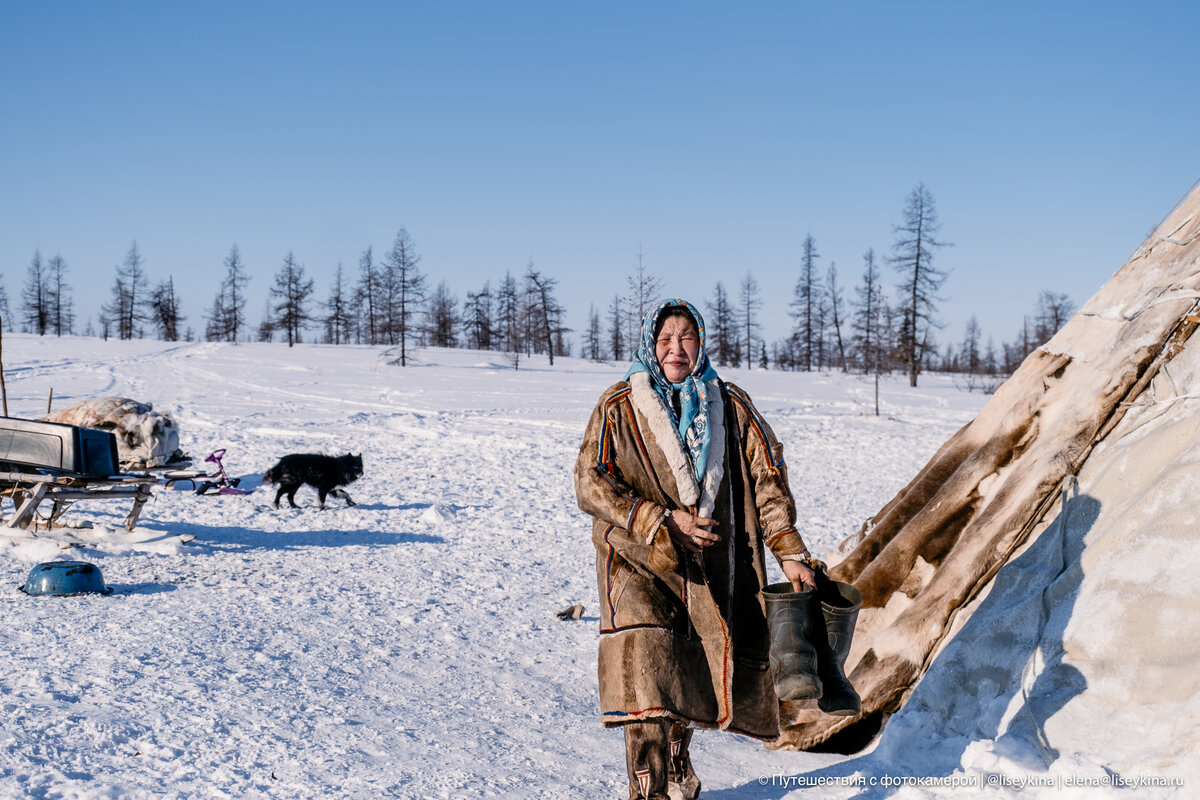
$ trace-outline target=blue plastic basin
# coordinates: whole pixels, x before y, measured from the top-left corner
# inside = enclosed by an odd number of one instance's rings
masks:
[[[24,585],[20,588],[27,594],[36,596],[41,595],[67,596],[89,593],[96,593],[106,595],[112,592],[111,588],[105,586],[100,570],[92,564],[86,562],[70,561],[58,561],[39,564],[31,570]]]

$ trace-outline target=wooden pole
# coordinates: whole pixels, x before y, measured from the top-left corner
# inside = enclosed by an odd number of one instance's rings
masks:
[[[8,417],[7,397],[6,386],[4,380],[2,353],[2,318],[0,318],[0,398],[2,398],[3,408],[3,416]]]
[[[48,395],[47,406],[46,414],[49,415],[51,411],[51,408],[53,396],[53,389],[54,388],[50,387]]]
[[[875,416],[880,416],[879,401],[879,395],[880,363],[880,355],[877,348],[875,353],[874,386]]]
[[[4,415],[8,417],[8,387],[4,385],[4,318],[0,317],[0,398],[4,399]]]

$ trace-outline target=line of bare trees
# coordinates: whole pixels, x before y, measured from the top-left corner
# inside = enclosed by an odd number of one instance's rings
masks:
[[[466,347],[502,351],[516,367],[524,355],[544,354],[553,359],[570,353],[564,309],[557,297],[557,280],[530,263],[519,277],[507,272],[495,288],[488,282],[461,305],[444,280],[430,291],[413,238],[401,227],[390,248],[378,259],[370,245],[360,255],[357,276],[349,277],[341,264],[336,267],[326,301],[316,301],[314,281],[292,251],[287,253],[274,277],[262,316],[255,329],[248,319],[246,291],[252,276],[236,244],[229,250],[215,298],[205,311],[204,339],[211,341],[282,340],[293,346],[315,327],[319,341],[335,344],[388,345],[398,365],[408,364],[415,346]],[[167,341],[196,338],[191,328],[187,328],[172,276],[152,286],[136,240],[115,272],[110,299],[100,307],[98,331],[89,320],[83,334],[128,339],[155,336]],[[20,322],[24,330],[38,334],[66,335],[75,333],[75,311],[66,277],[67,263],[59,254],[46,261],[36,251],[27,272]],[[7,296],[0,281],[0,317],[11,324]]]
[[[98,332],[89,318],[83,335],[117,336],[126,339],[145,336],[149,329],[162,339],[172,341],[183,337],[180,326],[184,319],[180,311],[180,300],[171,277],[153,286],[149,284],[143,260],[135,240],[122,263],[117,269],[109,301],[100,304]],[[60,253],[44,261],[39,250],[35,252],[26,272],[26,280],[22,291],[20,320],[23,330],[41,335],[69,335],[76,332],[77,318],[72,290],[67,281],[68,265]],[[7,293],[0,284],[0,315],[10,320]]]
[[[1044,290],[1014,340],[997,348],[989,341],[984,347],[976,321],[962,344],[937,344],[939,291],[949,273],[934,264],[934,255],[949,244],[939,239],[940,226],[932,193],[921,183],[905,198],[891,251],[883,260],[897,274],[898,282],[889,288],[881,275],[881,265],[873,247],[864,253],[860,280],[848,300],[835,262],[830,262],[822,273],[816,239],[809,233],[801,243],[797,278],[788,307],[792,330],[769,347],[761,336],[757,315],[763,304],[757,279],[747,271],[732,290],[719,280],[705,302],[708,353],[718,366],[754,366],[805,371],[832,369],[878,374],[902,371],[914,387],[922,370],[960,372],[981,378],[981,386],[991,377],[1010,374],[1026,355],[1052,335],[1074,311],[1068,296]],[[658,297],[662,281],[646,272],[640,249],[636,267],[627,277],[626,294],[615,294],[605,310],[591,305],[582,338],[582,357],[608,361],[627,359],[637,345],[636,325],[646,307],[643,297]]]
[[[848,300],[835,262],[822,269],[816,239],[809,233],[801,243],[797,276],[788,307],[792,330],[768,347],[758,322],[763,302],[758,280],[748,270],[731,289],[719,280],[704,302],[709,354],[718,366],[754,366],[806,371],[826,369],[877,373],[903,371],[915,386],[920,372],[929,369],[985,376],[1009,374],[1032,349],[1047,339],[1074,311],[1068,296],[1044,290],[1014,341],[997,346],[984,338],[973,317],[961,342],[938,345],[938,292],[949,273],[934,265],[934,255],[947,244],[938,238],[940,227],[933,195],[920,183],[906,198],[890,254],[883,258],[899,278],[888,292],[873,248],[864,253],[860,279]],[[370,245],[360,253],[356,275],[337,265],[325,301],[316,300],[314,281],[292,252],[288,252],[275,275],[257,328],[247,320],[247,288],[252,278],[236,244],[230,248],[213,302],[205,309],[203,338],[210,341],[285,340],[291,347],[313,332],[324,343],[385,345],[397,365],[408,365],[417,346],[464,347],[502,352],[514,367],[533,354],[554,358],[572,353],[564,309],[556,297],[557,281],[530,262],[519,276],[508,271],[494,286],[490,280],[460,302],[444,280],[431,289],[414,240],[402,227],[389,248],[378,258]],[[171,276],[151,286],[136,240],[116,270],[109,300],[101,305],[98,330],[89,318],[84,334],[127,339],[152,335],[167,341],[196,338],[186,322]],[[602,309],[592,304],[580,334],[580,356],[600,362],[630,359],[640,339],[639,325],[646,311],[660,301],[664,282],[649,270],[640,244],[635,265],[625,277],[625,286]],[[18,320],[26,332],[59,335],[74,333],[77,317],[62,255],[44,259],[36,250],[27,272]],[[0,282],[0,317],[9,322],[8,299]]]

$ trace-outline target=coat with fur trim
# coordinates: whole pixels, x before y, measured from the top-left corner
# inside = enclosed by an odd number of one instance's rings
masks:
[[[637,374],[605,391],[589,421],[575,471],[578,506],[592,517],[601,613],[598,668],[602,719],[606,726],[655,717],[671,717],[763,738],[778,735],[778,706],[769,665],[768,629],[760,589],[765,583],[764,543],[778,556],[803,552],[780,444],[743,390],[715,379],[707,383],[711,440],[704,480],[698,484],[666,407],[645,374]],[[675,545],[661,522],[666,510],[682,509],[717,519],[721,541],[697,556]]]

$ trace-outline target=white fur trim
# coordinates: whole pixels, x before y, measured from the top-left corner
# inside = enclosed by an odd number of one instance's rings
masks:
[[[699,516],[711,518],[715,508],[716,498],[722,480],[726,442],[726,432],[724,426],[724,404],[719,380],[713,379],[705,383],[707,398],[707,408],[710,439],[699,506],[697,510]]]
[[[663,453],[673,473],[679,500],[684,506],[694,506],[700,498],[700,490],[695,479],[690,462],[683,448],[683,444],[674,428],[664,401],[651,385],[649,374],[638,372],[630,376],[631,400],[634,407],[648,422],[651,435]],[[724,433],[722,427],[722,445]]]

